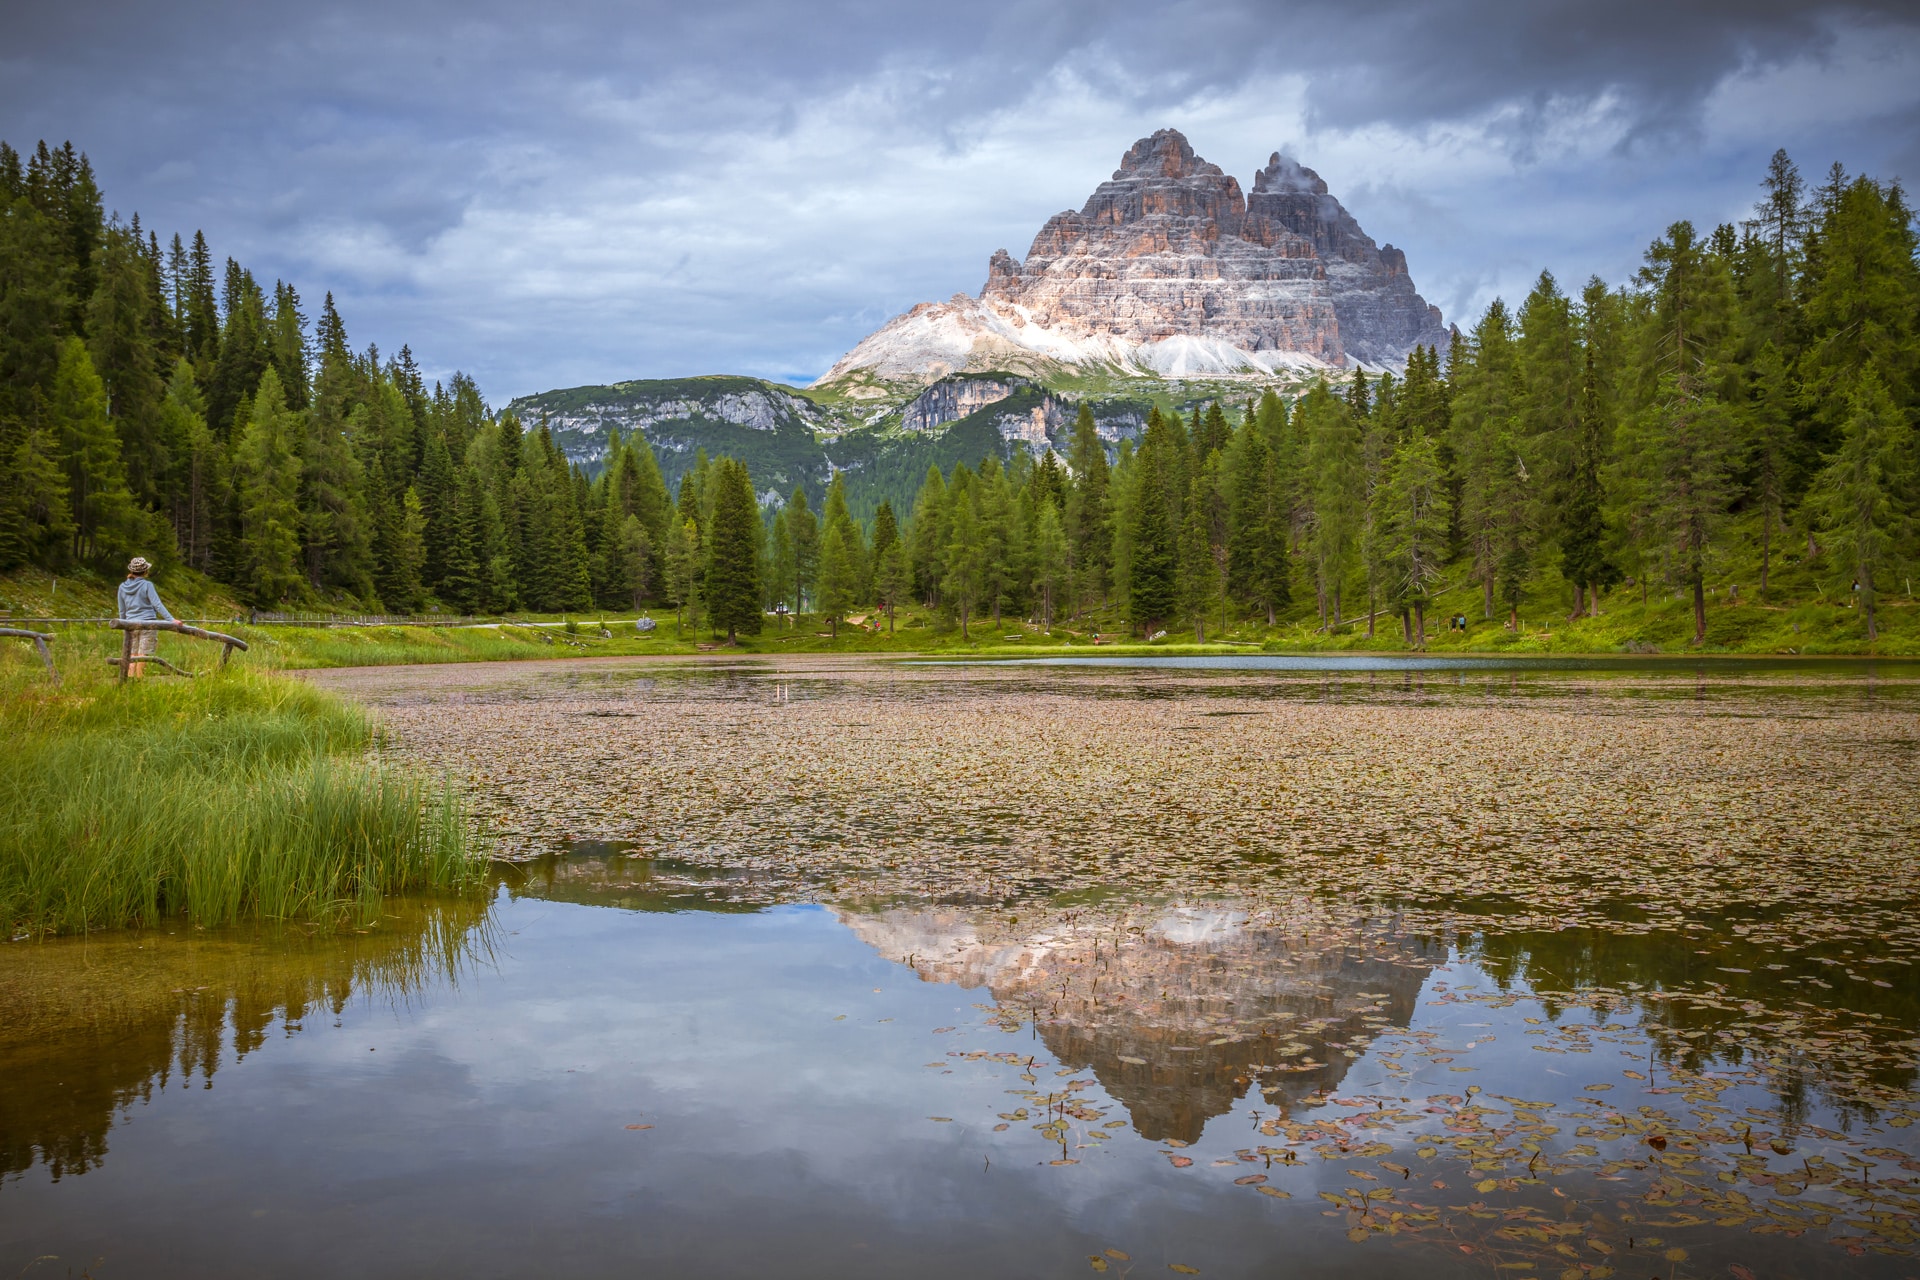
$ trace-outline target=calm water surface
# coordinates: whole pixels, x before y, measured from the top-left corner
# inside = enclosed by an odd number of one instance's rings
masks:
[[[1354,1276],[1915,1276],[1920,989],[1903,954],[1740,943],[1709,956],[1686,931],[1506,928],[1462,898],[1439,929],[1430,905],[1368,901],[1288,914],[1231,892],[1147,897],[1118,886],[1050,904],[901,896],[770,901],[728,866],[648,857],[625,843],[574,842],[498,873],[487,901],[399,903],[369,932],[151,933],[0,947],[0,1274],[126,1276],[536,1275],[861,1276],[1275,1275]],[[1867,698],[1863,670],[1761,707],[1781,715]],[[735,675],[661,677],[647,696],[704,698]]]

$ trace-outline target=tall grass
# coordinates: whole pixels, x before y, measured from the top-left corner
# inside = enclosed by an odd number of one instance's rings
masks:
[[[68,932],[153,924],[171,916],[210,926],[244,919],[359,919],[373,916],[384,894],[416,889],[454,889],[478,882],[479,860],[458,795],[368,757],[374,731],[360,710],[298,680],[235,669],[190,681],[153,678],[121,685],[82,668],[54,691],[14,662],[0,676],[0,730],[7,744],[0,770],[0,918],[11,934]]]

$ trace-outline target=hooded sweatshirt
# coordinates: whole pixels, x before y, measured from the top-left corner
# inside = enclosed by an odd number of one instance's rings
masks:
[[[156,589],[148,579],[140,577],[130,577],[118,585],[118,603],[119,617],[125,620],[148,621],[176,621],[163,604]]]

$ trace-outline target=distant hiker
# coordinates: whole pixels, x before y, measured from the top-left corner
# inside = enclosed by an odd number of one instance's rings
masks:
[[[162,602],[156,589],[149,579],[152,566],[146,558],[137,556],[128,563],[126,579],[119,585],[117,594],[118,616],[121,620],[144,621],[176,621]],[[144,629],[131,632],[131,659],[128,663],[127,676],[136,678],[144,675],[144,659],[154,657],[156,649],[157,631]]]

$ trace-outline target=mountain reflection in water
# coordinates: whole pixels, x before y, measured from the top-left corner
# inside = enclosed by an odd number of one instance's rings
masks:
[[[883,956],[913,967],[923,980],[988,991],[1010,1029],[1029,1019],[1048,1051],[1066,1067],[1092,1070],[1104,1089],[1125,1106],[1134,1130],[1151,1141],[1197,1142],[1208,1119],[1227,1113],[1256,1086],[1265,1101],[1285,1109],[1305,1098],[1334,1090],[1380,1028],[1407,1026],[1424,979],[1445,957],[1444,948],[1379,923],[1319,936],[1284,923],[1250,921],[1247,912],[1220,904],[1078,914],[1044,932],[1021,934],[1016,920],[985,910],[895,908],[874,913],[840,909],[839,919]]]

